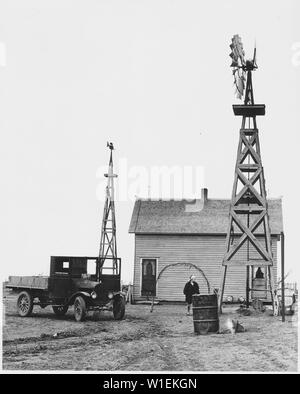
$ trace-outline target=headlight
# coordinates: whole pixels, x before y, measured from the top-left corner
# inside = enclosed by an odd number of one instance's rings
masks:
[[[113,298],[113,293],[111,292],[108,293],[108,298],[111,299]]]
[[[96,299],[97,297],[97,293],[94,291],[92,291],[91,295],[92,299]]]

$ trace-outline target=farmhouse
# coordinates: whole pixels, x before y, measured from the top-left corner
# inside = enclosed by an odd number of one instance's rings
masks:
[[[191,200],[151,200],[137,199],[135,203],[130,224],[129,233],[135,234],[135,245],[133,295],[134,302],[146,300],[153,296],[160,301],[184,301],[183,288],[191,274],[195,274],[200,287],[200,294],[208,291],[206,277],[211,288],[220,288],[221,276],[221,265],[225,250],[225,240],[228,227],[228,218],[230,203],[230,199],[209,199],[207,189],[201,189],[201,199]],[[268,199],[268,203],[273,256],[274,262],[273,269],[273,279],[277,281],[277,266],[278,244],[283,227],[282,216],[282,199]],[[231,297],[235,300],[241,297],[245,297],[246,277],[246,267],[234,265],[228,269],[224,298]],[[239,261],[247,261],[247,247],[245,243],[238,253]],[[256,253],[250,244],[249,252],[252,260],[257,258]],[[265,279],[267,276],[267,268],[261,267]],[[260,298],[267,298],[267,292],[261,292]],[[158,275],[167,265],[167,267],[157,281]],[[200,268],[204,275],[195,268]],[[258,238],[260,229],[256,231]],[[254,271],[252,281],[255,277]]]

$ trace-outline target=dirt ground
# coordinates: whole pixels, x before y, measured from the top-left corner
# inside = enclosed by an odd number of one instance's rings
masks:
[[[81,323],[75,322],[71,308],[64,318],[55,316],[50,307],[43,309],[35,307],[32,317],[22,318],[17,315],[15,306],[16,296],[8,293],[4,298],[3,327],[3,370],[61,370],[134,371],[278,371],[297,371],[297,315],[287,317],[286,323],[282,323],[280,317],[273,317],[268,309],[264,314],[253,313],[249,316],[239,316],[236,311],[237,307],[226,307],[220,317],[221,329],[225,328],[227,319],[238,319],[246,328],[246,333],[226,334],[195,335],[193,331],[193,317],[185,315],[185,305],[157,305],[151,314],[149,305],[127,305],[125,320],[114,321],[110,312],[90,313],[86,321]]]

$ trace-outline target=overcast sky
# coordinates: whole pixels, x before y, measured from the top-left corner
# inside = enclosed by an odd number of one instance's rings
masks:
[[[258,69],[254,76],[255,102],[266,104],[266,116],[258,119],[258,123],[268,196],[283,197],[284,223],[286,238],[286,270],[292,270],[291,281],[299,271],[299,179],[298,168],[299,146],[300,6],[298,0],[270,1],[129,0],[68,1],[64,0],[0,0],[0,123],[1,135],[0,156],[1,164],[1,279],[13,274],[49,274],[49,255],[98,255],[103,204],[97,197],[102,189],[99,169],[108,162],[107,139],[115,143],[116,172],[121,173],[118,163],[126,161],[128,168],[143,168],[149,172],[153,166],[202,167],[210,197],[230,198],[232,187],[240,124],[240,119],[233,116],[232,105],[236,102],[229,56],[231,36],[241,34],[246,52],[251,56],[256,40]],[[123,278],[126,282],[132,277],[134,236],[127,234],[134,201],[117,201],[118,249],[123,261]]]

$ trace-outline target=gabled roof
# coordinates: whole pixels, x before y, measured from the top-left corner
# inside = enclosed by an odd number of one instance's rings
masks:
[[[223,235],[227,233],[229,218],[230,199],[224,199],[186,200],[147,200],[140,199],[136,200],[130,224],[129,233],[142,234],[213,234]],[[283,231],[282,208],[282,200],[281,199],[268,199],[268,209],[271,234],[279,234]],[[262,229],[258,229],[257,232],[259,234]]]

